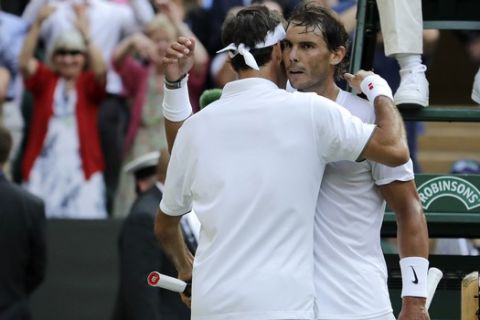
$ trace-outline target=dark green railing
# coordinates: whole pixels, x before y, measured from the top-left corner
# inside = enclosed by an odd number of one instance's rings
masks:
[[[417,175],[416,181],[425,211],[430,237],[455,237],[480,238],[480,199],[476,196],[480,187],[480,178],[476,176],[449,176]],[[431,266],[436,266],[443,270],[445,276],[440,283],[434,300],[430,309],[431,318],[435,320],[460,320],[460,286],[463,276],[473,271],[480,269],[480,257],[442,256],[430,256]],[[480,0],[422,0],[423,22],[425,29],[480,30]],[[357,27],[351,58],[351,68],[350,72],[354,73],[360,69],[371,70],[373,62],[377,34],[380,28],[378,13],[375,0],[358,0]],[[402,105],[400,109],[404,119],[411,121],[460,122],[480,122],[480,107],[430,107],[419,109],[412,105]],[[398,254],[387,254],[386,258],[389,274],[389,285],[392,304],[397,316],[401,305],[400,293],[401,287],[401,279],[398,263]],[[382,228],[382,237],[396,237],[395,215],[387,210]],[[456,186],[462,185],[462,190],[439,190],[438,184],[436,190],[433,184],[442,182],[442,188],[448,186],[453,189],[453,181],[457,181]],[[426,189],[430,185],[430,189]]]

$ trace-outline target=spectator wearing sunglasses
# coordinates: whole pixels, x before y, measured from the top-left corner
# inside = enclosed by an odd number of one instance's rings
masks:
[[[55,11],[55,7],[45,6],[40,11],[24,43],[20,58],[20,67],[25,80],[25,86],[32,94],[34,98],[33,113],[25,153],[22,164],[22,175],[24,186],[31,192],[45,200],[47,218],[103,218],[107,216],[105,205],[105,187],[103,178],[104,162],[99,142],[97,123],[97,107],[105,95],[106,67],[99,52],[91,45],[87,21],[84,7],[80,6],[76,7],[76,29],[60,33],[48,55],[48,63],[44,64],[36,60],[33,55],[42,23]]]

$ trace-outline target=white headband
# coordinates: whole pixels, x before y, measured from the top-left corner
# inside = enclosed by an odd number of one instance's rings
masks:
[[[228,51],[231,58],[235,57],[238,53],[243,56],[246,64],[253,69],[259,70],[258,65],[254,57],[250,52],[250,48],[241,43],[237,47],[233,42],[226,47],[216,52],[219,53]],[[269,31],[266,36],[264,41],[256,44],[254,49],[258,49],[268,47],[273,45],[284,39],[286,35],[285,29],[284,29],[282,24],[279,24],[273,31]]]

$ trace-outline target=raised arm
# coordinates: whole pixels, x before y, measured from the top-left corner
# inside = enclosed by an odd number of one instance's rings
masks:
[[[107,67],[102,55],[99,51],[91,42],[89,26],[86,11],[87,8],[85,4],[77,4],[73,6],[76,16],[75,25],[78,30],[82,36],[86,45],[89,64],[89,67],[96,77],[98,83],[102,83],[106,82]]]
[[[134,53],[138,53],[143,60],[150,61],[154,61],[156,58],[156,51],[155,44],[147,37],[141,33],[137,33],[124,39],[120,43],[115,49],[112,55],[112,60],[115,66],[121,65],[126,57]]]
[[[5,68],[0,66],[0,107],[7,95],[7,93],[10,81],[10,75],[9,71]]]
[[[165,83],[166,89],[163,104],[166,134],[169,151],[171,153],[178,129],[182,126],[183,122],[192,114],[192,110],[190,102],[188,99],[188,89],[186,83],[187,78],[185,76],[194,64],[195,38],[179,37],[178,41],[174,43],[168,48],[163,61],[166,66],[165,71]]]
[[[30,0],[32,1],[28,1],[28,3],[24,10],[22,15],[22,19],[30,25],[34,23],[37,16],[43,6],[47,5],[49,1],[47,0]]]
[[[35,73],[38,67],[38,63],[34,57],[34,52],[37,45],[38,40],[41,26],[44,21],[57,9],[50,5],[46,5],[41,8],[37,17],[31,26],[30,30],[27,35],[24,41],[23,45],[22,50],[19,57],[19,64],[20,70],[24,78],[27,79]]]
[[[426,220],[416,188],[414,180],[409,181],[395,181],[386,185],[379,187],[381,193],[388,205],[396,214],[397,226],[397,241],[401,260],[402,272],[403,291],[402,292],[403,300],[402,309],[398,319],[428,319],[428,312],[425,308],[425,298],[409,291],[409,287],[414,286],[426,286],[426,279],[428,267],[428,232]],[[409,265],[412,265],[416,270],[414,275]],[[415,283],[415,277],[417,277],[417,283]],[[416,291],[416,287],[410,288]]]
[[[349,84],[358,92],[363,91],[374,105],[377,126],[371,138],[362,153],[361,158],[364,158],[394,167],[406,163],[409,159],[409,153],[403,120],[393,101],[392,97],[391,90],[385,80],[371,72],[360,70],[356,75],[346,74],[345,78]]]

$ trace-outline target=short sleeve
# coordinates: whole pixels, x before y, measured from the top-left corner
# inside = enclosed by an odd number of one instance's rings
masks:
[[[358,118],[354,116],[347,110],[336,103],[323,97],[316,95],[312,95],[312,117],[321,156],[327,162],[346,160],[355,161],[360,156],[368,142],[376,126],[373,124],[367,124],[363,122]]]
[[[385,185],[391,183],[395,181],[410,181],[414,179],[413,164],[411,158],[406,164],[396,167],[390,167],[376,162],[372,162],[372,175],[376,185],[380,186]]]
[[[167,172],[163,197],[160,206],[161,211],[168,215],[177,216],[182,215],[192,210],[192,197],[191,186],[193,171],[191,155],[192,147],[189,141],[189,135],[186,126],[188,126],[188,120],[178,132],[176,138],[173,148]]]

